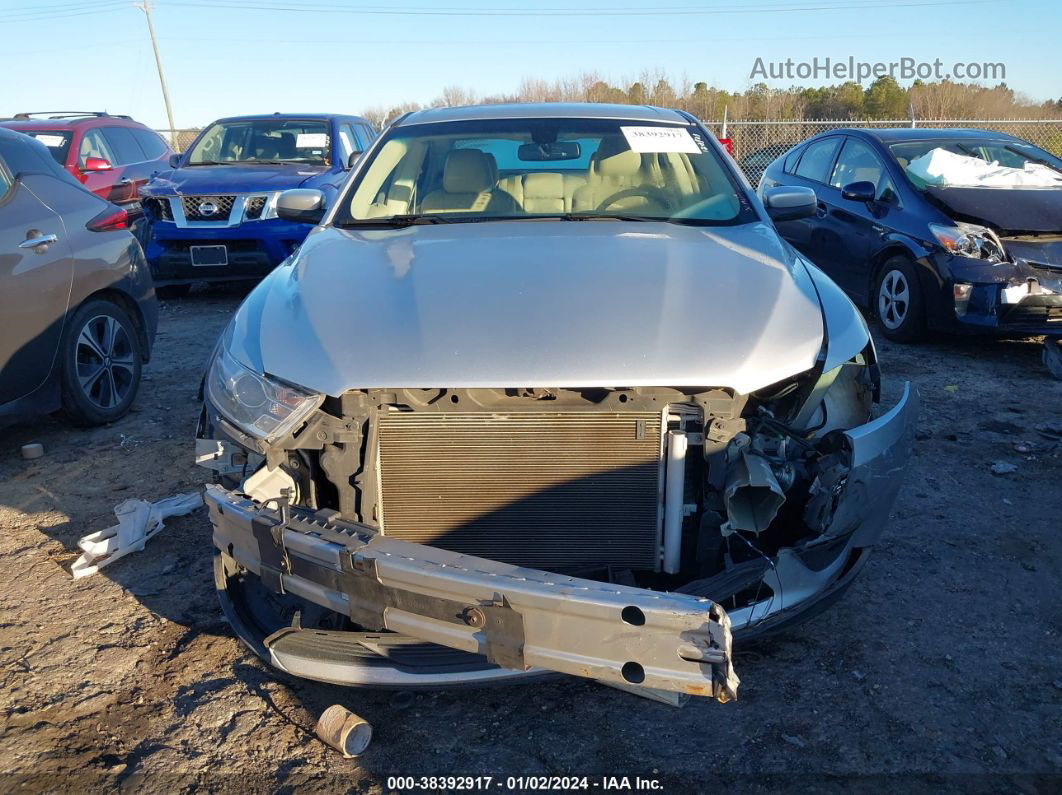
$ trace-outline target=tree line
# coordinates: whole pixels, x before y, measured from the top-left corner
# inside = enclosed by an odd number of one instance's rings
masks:
[[[917,81],[905,88],[890,76],[880,77],[865,88],[856,81],[821,87],[770,88],[766,83],[756,83],[744,91],[731,91],[684,79],[673,81],[663,72],[644,72],[636,79],[614,84],[592,72],[551,81],[535,78],[524,79],[513,94],[478,96],[471,90],[456,86],[445,88],[441,95],[427,105],[414,102],[368,108],[362,114],[378,127],[400,114],[425,107],[448,107],[482,103],[525,102],[600,102],[626,104],[644,104],[683,109],[705,121],[735,120],[874,120],[914,118],[927,121],[947,119],[1062,119],[1062,98],[1041,103],[1026,98],[1003,83],[991,87],[945,80],[934,82]]]

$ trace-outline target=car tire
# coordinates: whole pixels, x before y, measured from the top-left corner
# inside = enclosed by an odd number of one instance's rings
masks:
[[[167,285],[154,288],[157,296],[157,297],[163,300],[175,300],[187,297],[191,289],[192,284],[178,284],[174,285]]]
[[[908,343],[917,341],[924,336],[926,324],[924,299],[916,271],[911,261],[903,256],[890,257],[882,266],[877,277],[873,299],[873,306],[884,334],[890,340]]]
[[[140,385],[143,356],[143,347],[138,329],[129,315],[122,307],[110,301],[97,299],[86,302],[72,316],[64,333],[61,351],[61,367],[62,405],[65,413],[74,423],[85,426],[100,425],[116,421],[129,411]]]

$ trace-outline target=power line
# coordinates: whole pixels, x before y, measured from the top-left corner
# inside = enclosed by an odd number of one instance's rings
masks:
[[[125,2],[117,0],[100,4],[85,5],[78,7],[73,7],[56,12],[40,10],[16,12],[5,12],[3,19],[4,24],[12,23],[12,24],[68,18],[103,13],[127,7]]]
[[[531,8],[515,9],[479,8],[452,9],[413,7],[400,8],[390,7],[356,7],[317,4],[283,5],[240,4],[231,0],[209,3],[176,1],[167,3],[167,7],[226,9],[234,10],[369,15],[379,16],[484,17],[562,17],[597,16],[629,17],[638,16],[684,16],[727,15],[772,12],[776,13],[830,11],[851,9],[866,10],[869,4],[843,0],[846,4],[826,4],[797,6],[772,4],[759,4],[741,7],[683,8],[645,8],[553,9]],[[912,8],[986,4],[993,0],[914,0],[910,2],[883,2],[874,4],[873,8]]]

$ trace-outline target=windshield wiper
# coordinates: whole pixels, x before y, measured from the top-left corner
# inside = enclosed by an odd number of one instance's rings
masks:
[[[1018,149],[1010,146],[1005,146],[1004,149],[1018,155],[1023,158],[1031,162],[1043,165],[1055,171],[1059,171],[1057,165],[1047,160],[1033,156]]]
[[[206,165],[210,166],[217,165],[229,165],[229,162],[223,162],[211,160],[202,160],[185,163],[186,166],[195,166]]]
[[[362,219],[352,219],[336,224],[341,228],[346,228],[364,226],[382,226],[399,228],[409,226],[460,222],[460,220],[432,214],[401,214],[399,215]]]

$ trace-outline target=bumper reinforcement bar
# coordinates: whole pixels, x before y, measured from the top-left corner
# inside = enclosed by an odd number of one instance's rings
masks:
[[[343,520],[333,512],[305,513],[283,507],[278,512],[216,485],[209,485],[205,496],[214,528],[215,545],[274,591],[290,593],[345,614],[368,631],[390,630],[414,638],[478,654],[505,668],[524,671],[536,668],[610,682],[713,697],[722,703],[735,698],[739,682],[732,665],[730,620],[722,608],[710,600],[686,594],[658,592],[564,576],[387,538],[364,526]],[[271,639],[274,645],[282,640],[283,630]]]

